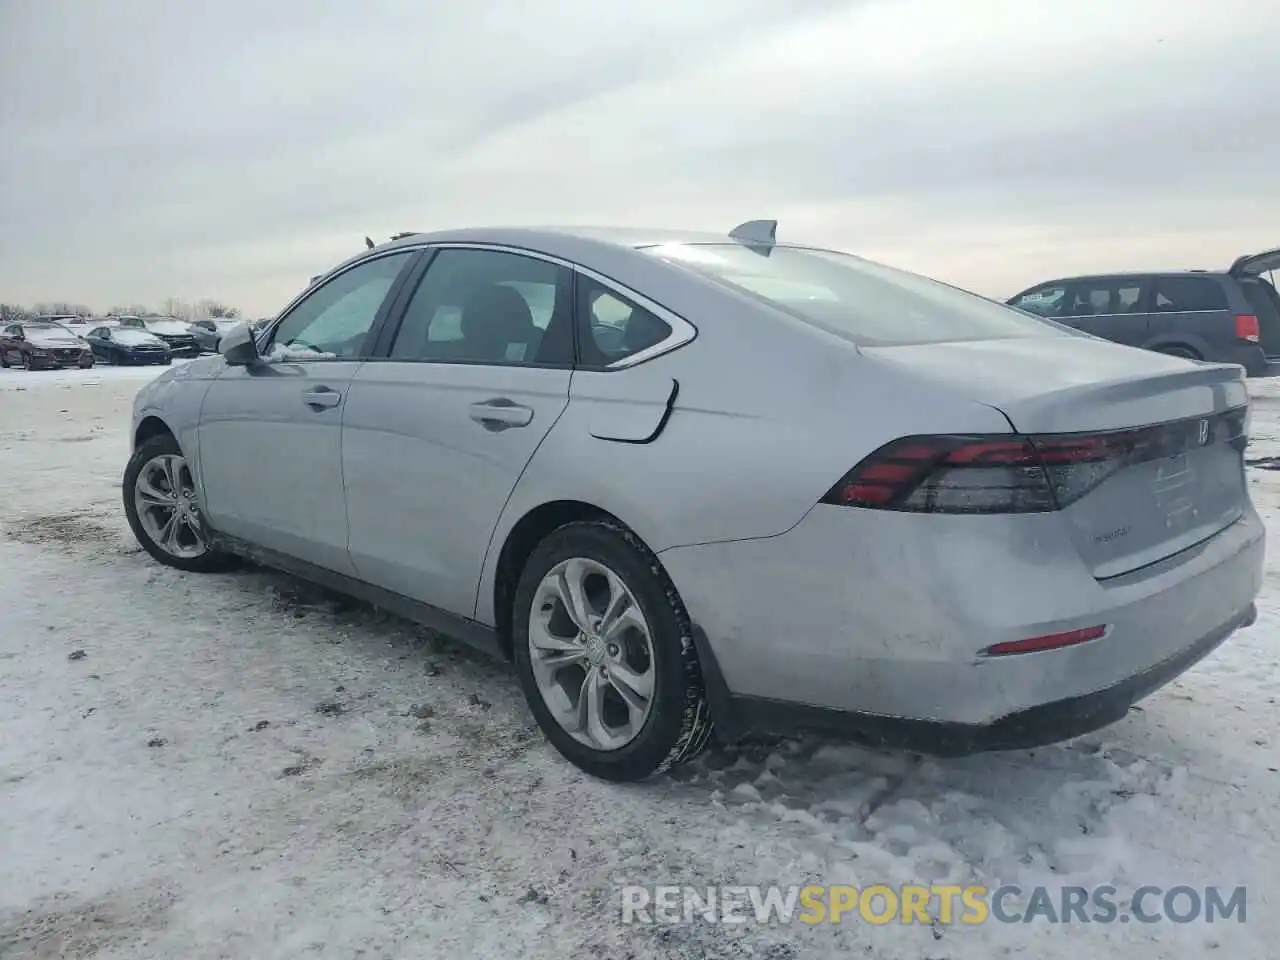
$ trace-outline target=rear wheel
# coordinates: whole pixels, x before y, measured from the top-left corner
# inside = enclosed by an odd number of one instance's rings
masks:
[[[1191,360],[1202,360],[1203,358],[1198,352],[1191,348],[1179,345],[1171,345],[1158,348],[1156,352],[1162,353],[1166,355],[1178,357]]]
[[[611,521],[588,521],[569,524],[554,531],[533,551],[520,578],[513,604],[513,650],[516,669],[530,708],[543,732],[562,755],[589,774],[613,781],[637,781],[695,757],[708,743],[712,725],[688,614],[656,557],[631,531]]]
[[[211,572],[232,566],[232,558],[210,546],[208,529],[200,510],[192,472],[175,439],[167,433],[149,439],[135,451],[126,468],[123,485],[123,499],[127,520],[140,545],[155,559],[166,565],[193,572]]]
[[[8,352],[2,348],[0,348],[0,368],[7,369],[11,366],[8,357]]]

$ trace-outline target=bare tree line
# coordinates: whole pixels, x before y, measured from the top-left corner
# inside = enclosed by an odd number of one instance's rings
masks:
[[[239,319],[242,311],[217,300],[207,298],[192,303],[178,298],[167,298],[155,309],[139,304],[114,305],[100,313],[83,304],[64,302],[40,302],[27,306],[10,303],[0,303],[0,322],[13,322],[41,315],[58,314],[90,317],[99,315],[166,316],[188,321],[209,318]]]

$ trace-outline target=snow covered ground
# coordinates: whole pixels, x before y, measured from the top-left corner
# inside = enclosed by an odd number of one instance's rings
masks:
[[[1230,957],[1239,960],[1276,956],[1280,747],[1276,719],[1280,584],[1271,561],[1258,622],[1114,727],[1064,746],[953,761],[921,760],[811,739],[716,750],[678,776],[626,788],[590,780],[559,759],[537,733],[508,671],[426,631],[262,571],[191,577],[153,564],[130,539],[118,502],[132,393],[157,370],[100,368],[47,374],[0,373],[0,957],[185,958],[530,958],[874,957],[887,960]],[[1003,884],[1248,886],[1246,923],[945,926],[622,926],[620,884],[937,883]],[[1280,453],[1280,384],[1257,385],[1252,458]],[[1280,471],[1250,469],[1254,496],[1280,543]]]

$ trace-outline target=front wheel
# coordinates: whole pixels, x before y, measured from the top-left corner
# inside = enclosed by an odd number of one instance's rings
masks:
[[[140,545],[159,562],[185,571],[208,572],[224,569],[233,564],[230,557],[212,547],[209,541],[209,531],[201,513],[191,469],[175,439],[166,433],[152,438],[141,445],[129,460],[122,483],[124,506],[127,520]]]
[[[534,550],[520,578],[513,604],[513,651],[516,669],[532,713],[546,736],[563,756],[589,774],[611,781],[636,781],[695,757],[708,744],[712,724],[688,614],[675,588],[652,553],[631,531],[611,521],[574,522],[554,531]]]

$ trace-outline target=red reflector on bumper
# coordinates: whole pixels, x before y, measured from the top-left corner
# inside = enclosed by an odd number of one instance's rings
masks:
[[[1106,626],[1100,625],[1060,633],[1013,641],[998,643],[983,651],[984,656],[1002,656],[1054,650],[1090,641],[1102,637],[1106,632]]]

